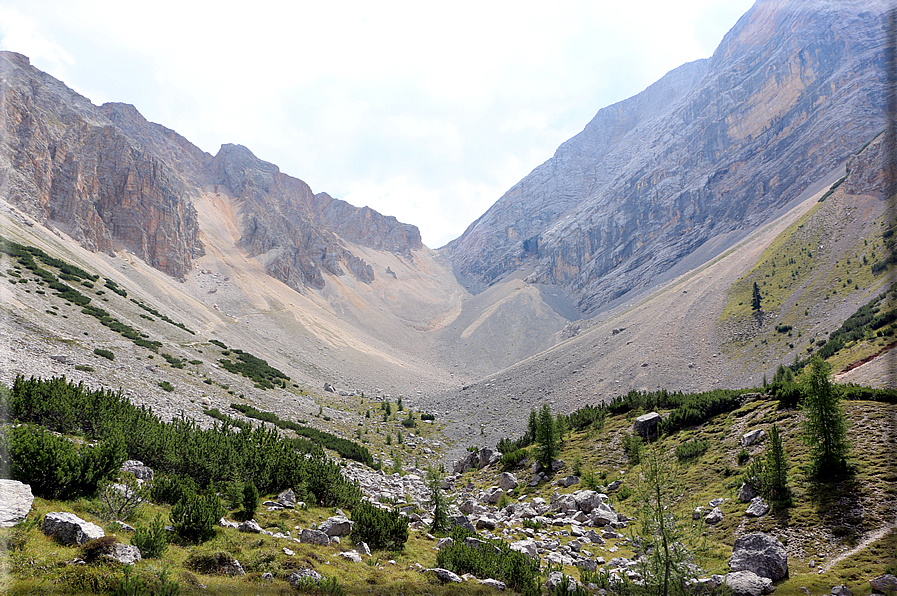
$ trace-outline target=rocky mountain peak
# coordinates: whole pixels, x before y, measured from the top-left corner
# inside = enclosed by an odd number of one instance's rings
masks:
[[[716,237],[711,256],[797,198],[813,182],[842,166],[848,157],[884,127],[884,3],[822,3],[821,7],[794,0],[759,1],[730,31],[710,60],[698,61],[676,69],[637,96],[600,110],[582,132],[562,145],[555,155],[509,190],[459,238],[446,247],[460,279],[473,291],[492,284],[527,261],[534,266],[529,282],[562,285],[575,294],[581,312],[591,313],[633,289],[645,288],[671,274],[677,264]]]

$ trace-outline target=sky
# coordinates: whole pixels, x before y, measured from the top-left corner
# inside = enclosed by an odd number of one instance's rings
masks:
[[[320,191],[419,226],[425,245],[436,249],[456,237],[518,181],[551,156],[559,145],[582,130],[599,109],[635,95],[675,67],[693,60],[710,57],[722,38],[753,2],[749,0],[645,0],[428,2],[424,1],[244,1],[0,0],[0,49],[24,53],[36,67],[56,77],[98,105],[111,101],[131,103],[149,120],[174,129],[203,150],[215,155],[222,144],[237,143]]]

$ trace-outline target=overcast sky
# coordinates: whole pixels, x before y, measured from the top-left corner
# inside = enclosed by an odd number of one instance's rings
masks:
[[[435,249],[456,237],[510,187],[553,154],[559,144],[579,132],[600,108],[634,95],[681,63],[710,56],[725,34],[752,4],[752,0],[608,1],[414,2],[362,1],[227,2],[88,0],[0,0],[0,48],[29,55],[32,63],[98,104],[114,100],[133,104],[148,119],[173,129],[212,155],[224,143],[239,143],[312,187],[359,206],[365,205],[419,227],[425,244]]]

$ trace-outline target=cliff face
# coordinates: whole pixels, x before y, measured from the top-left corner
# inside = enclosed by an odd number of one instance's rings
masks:
[[[732,29],[711,58],[677,68],[637,96],[599,111],[583,132],[562,145],[553,157],[518,183],[447,248],[460,279],[473,289],[489,284],[530,258],[536,266],[528,281],[565,285],[575,292],[581,310],[587,314],[634,288],[645,287],[715,235],[754,227],[797,196],[810,184],[835,168],[884,128],[886,31],[884,25],[885,1],[808,3],[795,0],[760,0]]]
[[[2,148],[0,152],[0,194],[12,203],[42,223],[51,222],[90,250],[111,252],[123,246],[153,266],[182,281],[203,249],[193,199],[211,187],[226,192],[235,202],[241,218],[241,247],[264,262],[268,272],[296,289],[325,286],[324,272],[339,276],[349,272],[368,284],[374,279],[373,268],[351,252],[345,242],[406,255],[423,247],[418,229],[366,208],[358,208],[323,193],[315,195],[305,183],[280,172],[276,166],[259,160],[245,147],[225,144],[216,156],[208,155],[174,131],[146,120],[132,105],[111,103],[98,107],[57,80],[31,66],[26,56],[0,51],[0,100],[2,104]]]
[[[0,96],[2,100],[2,150],[0,154],[0,172],[4,197],[42,223],[51,221],[69,233],[85,247],[95,251],[112,251],[122,245],[153,266],[179,279],[183,279],[194,258],[203,252],[197,237],[196,213],[190,202],[190,190],[180,173],[120,128],[100,109],[56,80],[32,67],[25,56],[0,52]]]

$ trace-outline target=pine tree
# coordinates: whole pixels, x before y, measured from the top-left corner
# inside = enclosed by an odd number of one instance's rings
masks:
[[[787,460],[778,428],[774,423],[769,434],[769,441],[765,455],[764,486],[767,497],[775,504],[782,505],[788,503],[787,474]]]
[[[759,287],[755,281],[753,284],[752,297],[751,303],[753,311],[761,311],[761,297]]]
[[[806,413],[806,419],[804,423],[804,440],[810,448],[811,459],[810,466],[810,474],[818,479],[828,479],[841,477],[848,471],[847,460],[849,452],[849,444],[847,438],[847,421],[840,403],[840,394],[829,378],[831,366],[816,355],[810,362],[810,370],[803,382],[804,401],[803,406]]]
[[[434,533],[446,533],[450,528],[448,511],[451,504],[451,498],[444,494],[441,487],[441,480],[440,475],[435,469],[429,468],[427,476],[427,485],[429,493],[428,506],[433,508],[433,520],[430,526],[430,531]]]
[[[537,437],[538,423],[538,415],[535,409],[531,409],[528,422],[527,437],[528,435],[528,443],[526,444],[531,444],[535,442]]]
[[[544,403],[539,412],[538,419],[538,424],[536,433],[537,449],[537,460],[541,463],[543,467],[550,469],[553,461],[557,457],[560,447],[557,432],[557,426],[551,412],[550,407]]]

